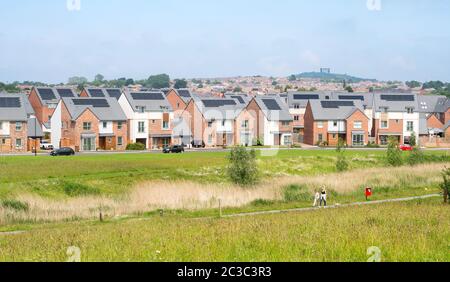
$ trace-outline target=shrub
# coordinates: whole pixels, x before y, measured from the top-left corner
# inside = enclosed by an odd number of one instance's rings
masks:
[[[424,162],[424,155],[421,149],[416,147],[414,147],[409,156],[407,160],[409,165],[412,166],[414,166],[420,164]]]
[[[16,200],[4,200],[2,201],[1,202],[1,206],[4,208],[11,209],[17,211],[22,211],[27,212],[29,209],[29,204],[25,202],[23,202]]]
[[[372,142],[374,141],[370,142],[365,146],[368,148],[380,148],[380,146],[374,142]]]
[[[414,132],[411,134],[410,140],[410,144],[413,148],[414,147],[417,145],[417,140],[416,135]]]
[[[132,143],[127,145],[126,150],[133,151],[133,150],[136,151],[141,151],[146,149],[146,145],[141,143]]]
[[[338,143],[336,149],[336,153],[337,151],[338,155],[336,163],[336,169],[338,172],[342,172],[348,170],[349,165],[347,160],[344,154],[345,146],[344,140],[341,138],[339,138]]]
[[[399,145],[397,139],[393,137],[392,136],[389,140],[386,158],[389,165],[396,167],[400,166],[403,164],[402,153],[399,147]]]
[[[443,192],[444,202],[444,203],[448,203],[448,199],[450,191],[450,168],[445,168],[442,172],[443,181],[440,185],[441,188]]]
[[[257,199],[253,201],[250,204],[250,205],[255,206],[269,206],[274,204],[275,202],[271,200],[259,199]]]
[[[229,161],[228,170],[228,174],[232,182],[236,184],[245,186],[250,185],[257,183],[259,178],[259,174],[256,162],[256,151],[252,149],[252,150],[247,151],[245,147],[239,146],[233,148],[230,152],[228,157]]]
[[[86,185],[80,184],[81,183],[66,182],[62,182],[61,185],[65,194],[71,197],[81,196],[92,195],[96,195],[100,194],[100,190],[97,188]]]
[[[286,202],[305,201],[311,200],[311,194],[310,194],[305,186],[295,185],[288,185],[290,186],[285,187],[283,193],[283,197]]]

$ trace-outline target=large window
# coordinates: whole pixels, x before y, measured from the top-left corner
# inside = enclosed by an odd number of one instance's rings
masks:
[[[321,129],[323,128],[323,123],[324,122],[321,121],[317,122],[317,126],[320,130]]]
[[[107,122],[103,122],[102,125],[105,130],[108,126],[108,123]]]
[[[388,121],[386,120],[382,120],[380,123],[380,128],[385,129],[389,128],[388,127]]]
[[[380,136],[380,144],[383,145],[387,145],[388,143],[388,136],[384,135]]]
[[[168,130],[169,128],[169,122],[167,121],[163,121],[162,126],[164,130]]]
[[[364,135],[362,134],[353,134],[353,146],[364,146]]]
[[[123,127],[123,122],[118,122],[118,130],[121,130]]]
[[[16,139],[16,147],[17,149],[21,149],[22,147],[22,139]]]
[[[138,132],[141,133],[145,133],[145,122],[138,122]]]
[[[86,130],[91,130],[92,126],[91,122],[83,122],[83,130],[88,131]]]
[[[284,137],[284,145],[288,146],[291,145],[292,145],[291,138],[292,137],[287,135],[285,136]]]
[[[321,142],[323,141],[323,134],[318,134],[318,141]]]
[[[119,136],[117,140],[117,144],[118,146],[122,146],[123,144],[123,137],[121,136]]]
[[[240,126],[244,129],[248,129],[249,127],[249,120],[246,120],[242,121],[242,126]]]
[[[412,121],[408,121],[407,124],[407,131],[409,132],[413,132],[414,130],[414,122]]]

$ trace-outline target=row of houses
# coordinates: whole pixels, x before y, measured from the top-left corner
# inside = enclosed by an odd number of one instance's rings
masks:
[[[86,88],[79,95],[69,88],[34,87],[29,95],[0,93],[0,152],[18,152],[34,150],[37,138],[50,140],[54,147],[71,147],[77,151],[114,150],[125,150],[129,143],[142,143],[148,149],[158,149],[168,145],[177,144],[200,147],[216,147],[238,145],[288,146],[297,143],[335,146],[340,138],[350,146],[362,146],[372,143],[386,145],[390,137],[396,137],[401,144],[408,144],[413,134],[420,137],[421,143],[429,143],[434,138],[450,137],[450,100],[443,96],[425,96],[409,93],[396,94],[390,93],[294,92],[253,97],[243,94],[226,94],[222,97],[209,97],[196,95],[185,89],[172,89],[137,91],[116,89]]]

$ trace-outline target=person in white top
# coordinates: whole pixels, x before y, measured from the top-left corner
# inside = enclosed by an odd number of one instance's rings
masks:
[[[316,194],[315,192],[313,207],[319,206],[318,205],[319,201],[321,196],[318,189],[317,191],[316,189]]]
[[[323,187],[321,192],[320,199],[320,205],[318,206],[322,206],[322,202],[324,203],[324,207],[328,206],[327,205],[327,192],[325,188],[326,187]]]

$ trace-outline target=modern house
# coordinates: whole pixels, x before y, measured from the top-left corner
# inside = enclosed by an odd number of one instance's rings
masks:
[[[38,120],[43,126],[43,131],[46,133],[50,133],[51,127],[50,120],[61,98],[74,98],[78,96],[73,89],[69,88],[61,88],[39,87],[33,87],[29,95],[29,101],[33,109]]]
[[[128,130],[127,119],[116,98],[103,98],[79,97],[77,98],[62,98],[58,104],[51,118],[51,140],[55,148],[66,147],[70,147],[77,151],[116,150],[125,150],[128,143]]]
[[[391,137],[397,138],[400,144],[409,144],[410,138],[413,133],[418,136],[420,132],[419,128],[420,122],[420,109],[418,99],[416,94],[382,93],[378,94],[374,94],[374,124],[372,132],[372,136],[374,136],[377,144],[384,145],[388,145],[388,139]]]
[[[36,119],[25,94],[16,94],[0,93],[0,153],[13,153],[30,151],[39,146],[39,141],[43,136],[40,123]]]
[[[181,116],[187,106],[187,105],[193,97],[192,93],[187,89],[169,89],[165,94],[174,112],[175,117],[177,118]]]
[[[318,101],[320,100],[310,100],[308,103],[304,118],[305,118],[305,143],[311,145],[326,144],[330,146],[336,146],[341,138],[348,146],[363,146],[367,144],[369,139],[369,119],[364,112],[363,103],[359,100],[352,101],[332,100]]]
[[[278,96],[259,96],[252,99],[246,108],[247,113],[243,113],[248,117],[252,116],[254,120],[253,125],[249,124],[250,129],[253,133],[253,140],[256,140],[263,145],[270,146],[287,146],[292,145],[293,119],[289,111],[288,105],[284,102],[282,98]],[[241,121],[243,116],[238,116]]]
[[[145,145],[147,149],[157,149],[172,144],[172,140],[174,113],[172,107],[163,92],[159,91],[143,92],[136,92],[124,91],[123,95],[119,99],[119,103],[125,114],[128,120],[129,140],[130,143],[140,143]]]

